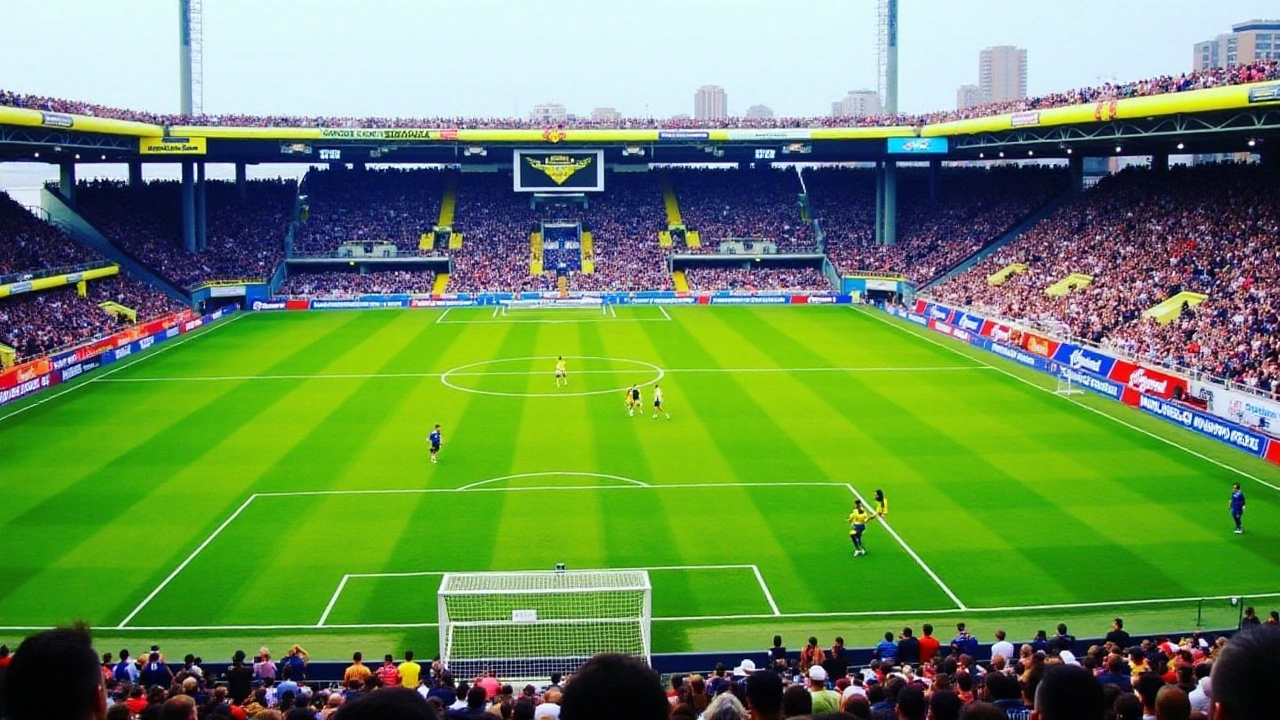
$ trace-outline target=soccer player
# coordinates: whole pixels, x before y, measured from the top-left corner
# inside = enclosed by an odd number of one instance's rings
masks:
[[[1230,506],[1231,514],[1235,524],[1234,534],[1243,534],[1242,519],[1246,505],[1245,497],[1238,482],[1233,485],[1233,490],[1230,501]]]
[[[669,421],[671,418],[670,414],[664,410],[662,403],[663,394],[659,386],[655,384],[653,389],[654,397],[653,403],[654,409],[654,413],[651,419],[656,419],[660,413],[664,414]]]
[[[632,417],[637,409],[641,409],[643,415],[641,400],[641,392],[636,384],[626,391],[626,404],[628,408],[628,415]]]
[[[433,464],[438,462],[438,454],[442,443],[441,424],[436,424],[427,439],[430,446],[430,460]]]
[[[568,382],[567,378],[566,363],[563,356],[559,356],[556,364],[555,373],[555,383],[556,387],[560,387],[563,381],[563,385],[567,387]]]
[[[855,548],[854,555],[865,555],[866,551],[863,542],[863,535],[867,523],[875,514],[865,507],[860,499],[855,501],[855,508],[848,518],[850,525],[850,537]]]
[[[876,515],[881,518],[883,518],[887,516],[889,509],[886,497],[882,489],[877,489],[875,492],[876,510]]]

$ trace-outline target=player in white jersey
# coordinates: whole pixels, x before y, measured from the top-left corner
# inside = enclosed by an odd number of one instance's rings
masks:
[[[654,413],[651,419],[656,419],[660,413],[665,415],[669,421],[672,417],[668,414],[663,407],[663,393],[659,386],[655,383],[653,390],[653,401]]]

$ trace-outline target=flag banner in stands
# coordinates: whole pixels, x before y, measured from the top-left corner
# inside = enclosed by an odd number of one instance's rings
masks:
[[[604,170],[603,151],[539,151],[513,150],[514,163],[513,174],[514,190],[518,192],[565,193],[600,192],[604,190]]]

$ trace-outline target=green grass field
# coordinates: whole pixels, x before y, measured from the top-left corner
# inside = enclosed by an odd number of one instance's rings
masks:
[[[320,658],[436,647],[436,588],[444,571],[645,567],[653,580],[654,651],[759,649],[778,631],[794,647],[810,634],[868,645],[887,629],[967,620],[984,640],[998,624],[1017,639],[1064,619],[1079,636],[1105,632],[1111,616],[1121,613],[1135,632],[1233,625],[1238,612],[1223,596],[1254,596],[1261,611],[1280,603],[1280,470],[1096,397],[1063,398],[1045,390],[1053,381],[882,315],[852,308],[630,308],[616,310],[388,311],[246,315],[183,338],[73,385],[0,411],[0,640],[11,644],[29,630],[84,617],[106,647],[155,641],[221,658],[236,647],[301,642]],[[845,519],[856,495],[870,497],[877,487],[889,494],[891,514],[868,530],[869,555],[853,558]],[[1232,535],[1226,497],[1237,480],[1249,495],[1246,536]],[[621,390],[634,382],[644,384],[645,415],[628,418]],[[446,435],[439,465],[429,464],[424,436],[437,421]],[[660,381],[672,420],[648,416],[654,381]],[[556,355],[568,357],[571,386],[557,390],[551,377]]]

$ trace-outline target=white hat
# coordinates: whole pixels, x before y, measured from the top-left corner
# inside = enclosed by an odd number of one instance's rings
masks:
[[[818,665],[813,665],[808,672],[808,676],[811,680],[825,682],[828,678],[828,674],[822,666]]]
[[[733,674],[736,676],[745,676],[750,674],[756,670],[756,666],[753,660],[748,658],[741,661],[740,665],[733,669]]]
[[[865,697],[866,696],[866,692],[865,688],[859,685],[851,685],[843,691],[842,697],[847,699],[852,696],[857,695]]]
[[[1059,653],[1060,658],[1064,664],[1078,666],[1081,665],[1072,652],[1068,650],[1064,650]]]
[[[535,720],[559,720],[561,708],[559,704],[553,703],[542,703],[535,708],[534,717]]]

